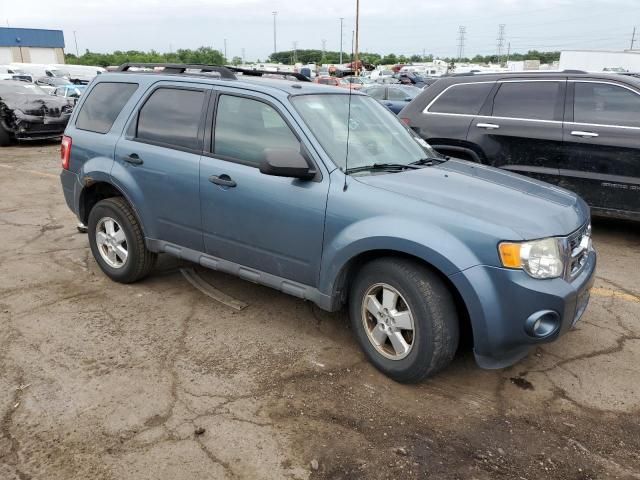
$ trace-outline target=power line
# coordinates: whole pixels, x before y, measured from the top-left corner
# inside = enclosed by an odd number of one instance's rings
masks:
[[[464,54],[465,39],[466,33],[466,27],[464,26],[459,26],[458,33],[458,59],[459,59],[463,58]]]
[[[506,25],[504,24],[499,24],[499,28],[497,42],[497,55],[499,64],[503,53],[504,44],[505,40],[505,29]]]

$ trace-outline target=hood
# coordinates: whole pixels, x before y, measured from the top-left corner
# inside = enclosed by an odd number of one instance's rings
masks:
[[[60,110],[64,107],[73,105],[68,99],[61,97],[37,94],[0,94],[0,100],[9,110],[20,110],[26,113],[42,110],[43,106],[49,109],[55,109]]]
[[[575,194],[552,185],[499,169],[461,160],[452,159],[438,165],[398,173],[355,177],[359,182],[425,202],[425,208],[441,207],[453,215],[468,216],[508,228],[525,240],[554,236],[564,236],[576,230],[589,219],[589,209],[585,202]]]

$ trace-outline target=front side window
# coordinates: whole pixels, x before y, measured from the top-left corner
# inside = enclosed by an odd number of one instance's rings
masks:
[[[375,100],[366,95],[353,95],[351,99],[346,95],[332,94],[318,94],[316,95],[299,95],[292,98],[292,103],[334,164],[341,169],[349,169],[377,164],[394,163],[409,164],[425,158],[439,158],[438,154],[421,139],[416,137],[405,128],[394,114]]]
[[[575,82],[574,122],[605,125],[640,127],[640,95],[623,87],[609,84],[586,82]]]
[[[264,159],[266,150],[271,148],[300,150],[300,143],[280,114],[274,108],[263,102],[247,98],[228,95],[222,95],[218,102],[214,133],[214,154],[228,158],[257,167]]]
[[[80,129],[103,134],[107,133],[111,128],[117,117],[124,106],[129,99],[138,88],[138,84],[131,83],[109,82],[103,82],[97,84],[90,92],[88,97],[84,102],[78,116],[76,123],[76,127]]]
[[[140,111],[136,138],[145,141],[197,150],[201,149],[201,144],[198,132],[204,106],[205,95],[203,91],[168,88],[159,88],[153,92]]]
[[[493,110],[493,116],[524,119],[545,120],[560,120],[558,110],[561,106],[562,83],[557,81],[539,81],[537,82],[506,82],[502,83],[494,99]]]
[[[445,90],[435,101],[429,108],[427,112],[473,115],[477,115],[485,101],[494,84],[492,83],[478,83],[454,85]]]

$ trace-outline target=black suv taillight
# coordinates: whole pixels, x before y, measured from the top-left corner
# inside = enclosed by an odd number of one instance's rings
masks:
[[[67,171],[69,168],[72,144],[72,138],[68,136],[63,136],[62,138],[60,154],[61,158],[62,168]]]

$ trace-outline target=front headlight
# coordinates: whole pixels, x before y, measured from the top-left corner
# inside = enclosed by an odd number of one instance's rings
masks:
[[[522,269],[528,273],[531,277],[541,279],[556,278],[561,276],[564,270],[564,264],[558,238],[546,238],[546,239],[524,242],[503,242],[499,244],[499,248],[500,258],[503,266],[509,268]]]

